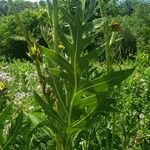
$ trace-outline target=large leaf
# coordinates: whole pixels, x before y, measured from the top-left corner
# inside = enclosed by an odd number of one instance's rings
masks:
[[[64,134],[62,133],[66,130],[62,130],[61,128],[56,127],[56,126],[53,120],[49,118],[46,120],[45,121],[44,126],[45,124],[48,128],[49,127],[50,130],[49,135],[53,138],[55,138],[54,141],[55,139],[56,141],[56,136],[54,137],[54,135],[60,135],[58,136],[62,138],[63,138]]]
[[[93,93],[98,94],[103,92],[112,87],[116,85],[118,85],[124,80],[128,78],[133,72],[135,68],[131,68],[133,69],[129,69],[115,72],[110,73],[106,75],[104,75],[93,80],[89,83],[89,85],[84,86],[81,90],[76,93],[75,97],[75,101],[81,100],[80,99],[80,97],[85,94],[88,93]]]
[[[73,125],[74,128],[78,127],[81,128],[81,126],[87,127],[85,126],[90,117],[95,111],[98,105],[95,105],[91,107],[90,111],[87,111],[89,112],[85,115],[81,116],[81,118],[74,122]]]
[[[83,30],[82,26],[82,22],[79,17],[80,16],[76,16],[75,21],[75,25],[70,25],[71,32],[73,45],[74,53],[74,57],[80,57],[80,55],[83,49],[81,48],[84,46],[81,45],[82,43],[81,44],[82,40]]]

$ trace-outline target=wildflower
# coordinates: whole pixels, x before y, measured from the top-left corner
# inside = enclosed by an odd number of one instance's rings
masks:
[[[57,47],[60,49],[65,49],[64,45],[61,44]]]
[[[21,92],[17,92],[15,95],[15,99],[16,101],[20,101],[21,100],[29,97],[32,96],[32,93]]]
[[[7,81],[8,82],[12,80],[12,78],[6,73],[2,71],[0,71],[0,80]]]

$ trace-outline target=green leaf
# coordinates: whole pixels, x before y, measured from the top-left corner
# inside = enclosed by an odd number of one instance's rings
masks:
[[[61,32],[59,29],[59,33],[58,31],[59,35],[59,37],[61,41],[65,48],[67,55],[72,56],[73,48],[71,42],[71,41],[68,37],[64,35],[64,32]],[[70,41],[69,42],[69,40],[70,40]]]
[[[112,32],[111,38],[110,39],[109,46],[110,46],[114,43],[115,39],[115,32]]]
[[[4,123],[8,118],[10,118],[12,111],[12,103],[11,103],[8,105],[7,106],[4,110],[4,111],[0,113],[0,125]]]
[[[54,121],[57,121],[61,126],[66,127],[66,124],[65,123],[58,113],[50,106],[48,106],[50,105],[43,100],[45,99],[42,99],[34,90],[34,95],[36,99],[36,101],[40,104],[44,111],[47,116],[54,119]]]
[[[42,112],[38,112],[34,111],[35,112],[26,113],[28,112],[23,113],[27,116],[25,117],[29,117],[31,121],[34,125],[36,125],[40,123],[43,117],[44,117]]]
[[[81,68],[82,73],[84,71],[88,68],[90,63],[101,55],[103,51],[101,50],[99,49],[101,48],[97,48],[97,49],[91,51],[87,54],[83,56],[82,57],[80,61],[77,65],[78,66],[82,67]]]
[[[101,77],[99,77],[90,82],[89,85],[88,85],[84,87],[78,92],[77,92],[75,96],[77,98],[75,98],[76,100],[86,93],[98,93],[96,94],[103,92],[112,87],[116,85],[118,85],[124,80],[128,78],[133,72],[135,68],[134,66],[134,68],[120,71],[110,73],[106,75],[104,75]]]
[[[96,106],[93,106],[87,114],[81,117],[81,118],[74,122],[73,126],[74,128],[78,127],[81,128],[81,126],[87,127],[86,126],[86,125],[90,117],[95,111],[98,105],[94,105]]]
[[[12,124],[10,129],[9,132],[6,143],[4,144],[3,149],[4,150],[6,149],[7,150],[9,145],[12,144],[15,139],[19,133],[20,130],[22,126],[23,120],[23,112],[21,111],[18,115],[15,120],[15,124]]]
[[[73,82],[73,76],[69,75],[71,74],[66,73],[61,70],[57,68],[50,68],[49,67],[48,72],[50,75],[55,77],[64,79],[70,82]]]
[[[50,59],[51,59],[59,65],[60,65],[62,70],[66,70],[70,75],[73,74],[72,67],[71,66],[66,59],[65,59],[58,53],[45,47],[41,46],[40,47],[42,51],[46,56],[47,57]]]
[[[72,54],[74,54],[72,58],[76,57],[80,57],[80,55],[83,49],[81,48],[84,47],[80,44],[82,44],[81,41],[82,43],[83,28],[81,28],[82,24],[82,22],[79,17],[76,17],[75,24],[76,25],[70,25],[71,32],[73,45],[74,53]]]
[[[90,0],[90,3],[86,10],[85,9],[85,13],[84,22],[87,22],[93,15],[96,10],[95,8],[96,4],[95,6],[96,2],[96,0],[92,0],[91,2]]]
[[[64,20],[70,24],[71,25],[75,24],[74,23],[74,17],[68,10],[63,7],[60,7],[60,9],[64,16]]]
[[[74,106],[76,106],[80,108],[93,105],[94,103],[94,106],[97,102],[97,98],[95,94],[93,95],[91,95],[84,98],[80,99],[80,101],[76,101],[76,103],[74,103]]]
[[[86,37],[81,40],[80,48],[82,51],[89,45],[91,41],[95,38],[96,34],[92,34],[94,35],[88,36]]]
[[[86,23],[82,25],[83,27],[82,26],[84,35],[85,36],[89,35],[88,36],[90,35],[88,34],[92,32],[93,33],[97,32],[97,29],[101,28],[101,26],[105,23],[106,19],[104,18],[98,18],[100,19],[96,19]]]
[[[48,128],[52,131],[49,132],[50,136],[54,138],[56,138],[56,136],[54,137],[54,135],[60,135],[58,136],[62,138],[63,138],[63,131],[65,130],[61,130],[61,128],[56,127],[56,126],[53,120],[49,118],[45,121],[44,125],[46,125],[48,127],[50,127]],[[55,140],[57,139],[53,139]]]
[[[107,18],[101,18],[93,20],[93,28],[95,29],[99,28],[105,23],[106,19]]]
[[[63,88],[63,84],[61,80],[59,80],[61,79],[53,76],[51,76],[47,77],[47,78],[43,76],[44,81],[45,81],[52,87],[54,94],[59,102],[61,103],[61,106],[59,107],[63,108],[63,111],[61,111],[66,113],[67,116],[68,114],[67,107],[65,101],[66,103],[65,98],[65,96]]]

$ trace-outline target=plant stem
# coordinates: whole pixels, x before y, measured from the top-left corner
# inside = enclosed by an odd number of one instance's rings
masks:
[[[58,35],[58,0],[53,0],[53,35],[54,49],[57,53],[58,51],[59,38]],[[61,143],[59,141],[59,136],[56,135],[56,140],[57,138],[56,145],[56,150],[61,150]],[[59,109],[59,107],[58,109],[59,105],[57,100],[56,103],[56,104],[55,108],[58,113]],[[57,128],[57,124],[56,122],[56,126]]]
[[[21,30],[23,35],[25,38],[29,47],[30,45],[31,47],[32,43],[28,34],[28,33],[25,28],[18,14],[16,9],[12,0],[8,0],[9,3],[11,7],[15,17],[16,21],[20,27]]]
[[[51,5],[51,1],[50,0],[46,0],[47,2],[47,8],[48,12],[49,22],[50,26],[53,27],[52,21],[52,17],[51,13],[52,13]]]
[[[106,2],[103,0],[99,0],[100,9],[101,17],[106,18],[106,22],[104,24],[104,42],[106,43],[105,48],[106,65],[107,67],[107,73],[110,73],[112,70],[111,60],[110,45],[110,38],[111,40],[109,33],[109,23],[107,14],[106,7],[107,2]],[[112,137],[110,146],[110,150],[113,150],[114,144],[114,137],[116,125],[116,115],[114,111],[113,113],[113,122],[112,133]],[[107,149],[109,149],[109,144],[107,143],[108,144],[107,147],[108,145]]]
[[[114,146],[114,139],[115,135],[116,123],[116,115],[114,111],[113,114],[113,119],[112,132],[112,137],[111,141],[110,150],[113,150]]]
[[[55,51],[58,51],[59,38],[58,37],[58,0],[53,0],[53,34],[54,48]]]
[[[106,6],[106,2],[103,0],[99,0],[100,9],[101,17],[106,18],[106,22],[104,24],[104,42],[106,43],[105,48],[105,55],[106,59],[107,71],[108,73],[112,71],[111,61],[110,48],[109,42],[110,42],[109,28],[108,15],[107,17]]]

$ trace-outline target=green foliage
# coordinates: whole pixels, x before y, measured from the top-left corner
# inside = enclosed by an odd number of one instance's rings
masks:
[[[77,1],[77,3],[72,2],[68,9],[68,10],[62,7],[61,10],[64,16],[64,20],[69,26],[70,30],[70,34],[64,35],[60,30],[60,39],[62,39],[62,44],[66,47],[64,52],[67,56],[66,58],[61,55],[57,52],[37,45],[37,46],[41,51],[48,59],[46,65],[47,69],[48,68],[49,60],[51,60],[56,63],[59,67],[58,71],[62,73],[57,74],[57,76],[51,72],[49,72],[56,68],[48,69],[47,76],[39,74],[39,77],[52,89],[53,95],[48,95],[45,90],[46,96],[43,98],[36,93],[34,94],[37,101],[42,107],[49,120],[51,124],[49,127],[52,131],[55,136],[56,140],[67,150],[73,149],[72,142],[76,135],[76,134],[80,132],[83,126],[86,129],[93,125],[97,122],[98,118],[96,117],[92,120],[90,119],[98,113],[97,111],[101,103],[99,103],[99,95],[103,96],[104,92],[106,92],[114,87],[112,86],[118,85],[132,73],[134,69],[125,70],[112,73],[90,80],[85,84],[81,80],[85,70],[87,71],[89,65],[97,56],[93,57],[91,53],[85,55],[84,51],[88,45],[90,40],[92,40],[94,36],[91,34],[87,35],[86,33],[92,33],[94,26],[93,21],[89,22],[88,23],[86,18],[92,16],[91,11],[89,11],[90,7],[84,8],[84,3]],[[81,68],[83,67],[82,60],[86,60],[85,68]],[[93,23],[93,28],[84,28],[87,26],[92,25]],[[74,114],[74,110],[78,110],[79,114],[78,113]],[[89,57],[90,59],[85,59],[85,57]],[[65,37],[69,36],[69,40]],[[93,104],[88,106],[88,103]],[[39,66],[37,70],[39,73]],[[37,61],[35,58],[35,63]],[[87,13],[84,12],[91,12]],[[74,8],[74,10],[71,9]]]
[[[30,59],[28,55],[27,56],[28,51],[27,44],[24,38],[18,37],[13,38],[13,36],[11,39],[11,37],[7,39],[6,43],[7,47],[6,46],[5,55],[7,60],[15,58],[16,59],[25,59],[29,60]]]
[[[122,60],[122,64],[110,64],[111,69],[108,72],[109,66],[105,62],[101,62],[97,59],[103,52],[104,48],[111,50],[110,57],[116,48],[120,41],[125,43],[122,48],[130,49],[130,43],[134,45],[132,39],[137,38],[138,30],[132,29],[136,17],[141,15],[133,11],[129,16],[110,18],[106,15],[112,16],[116,16],[118,10],[119,4],[115,3],[116,4],[112,9],[110,14],[106,14],[104,18],[95,18],[98,8],[95,8],[97,1],[72,0],[70,1],[57,1],[60,3],[48,3],[48,13],[41,9],[40,12],[27,10],[23,11],[20,15],[22,19],[22,26],[29,30],[25,37],[32,41],[28,42],[29,54],[33,60],[33,64],[23,60],[14,60],[10,63],[0,62],[0,95],[2,99],[0,99],[0,149],[13,149],[18,150],[25,149],[29,150],[34,149],[80,150],[107,150],[111,150],[115,149],[122,150],[132,149],[145,150],[150,149],[149,112],[150,82],[149,55],[144,52],[138,52],[134,61],[126,60]],[[8,17],[4,17],[5,23],[1,25],[4,26],[4,31],[0,28],[2,31],[1,37],[7,41],[11,31],[7,32],[8,24],[12,24],[14,29],[13,38],[10,38],[11,47],[18,44],[12,44],[14,39],[16,39],[16,31],[21,31],[16,25],[12,16]],[[42,29],[42,35],[46,41],[48,48],[40,45],[35,39],[40,36]],[[96,41],[99,34],[102,41],[93,45],[91,52],[89,49],[91,42]],[[123,30],[121,30],[118,22],[112,21],[119,18],[122,22]],[[105,1],[109,8],[113,5],[113,1]],[[118,39],[120,32],[125,38]],[[24,37],[24,32],[19,34]],[[6,42],[2,39],[2,45]],[[143,20],[147,20],[146,16]],[[33,38],[27,36],[35,36]],[[146,28],[148,28],[146,21]]]
[[[0,53],[5,55],[7,59],[10,58],[27,58],[26,51],[27,53],[27,44],[25,40],[21,40],[23,39],[22,36],[21,38],[22,34],[16,23],[14,19],[14,16],[6,16],[1,19],[0,32]],[[31,35],[38,39],[41,39],[42,37],[40,33],[39,22],[38,23],[39,19],[38,12],[36,11],[31,11],[28,9],[27,9],[20,13],[23,19],[22,19],[24,24],[25,24],[25,28],[29,31]],[[20,36],[20,39],[19,37]]]
[[[14,60],[13,63],[7,63],[1,62],[0,65],[1,70],[0,73],[0,81],[2,80],[5,84],[5,91],[1,92],[0,90],[0,98],[1,96],[0,103],[0,127],[1,125],[0,132],[0,146],[6,149],[29,149],[42,148],[46,146],[46,145],[49,146],[48,141],[50,141],[50,138],[48,134],[49,131],[45,128],[44,124],[42,123],[45,117],[42,112],[34,101],[34,97],[31,91],[35,90],[40,91],[39,86],[36,81],[37,77],[34,70],[35,70],[34,66],[30,63],[26,61],[24,61]],[[23,115],[22,113],[23,110]]]
[[[125,16],[122,18],[123,22],[122,20],[123,26],[125,29],[126,27],[128,31],[129,29],[133,35],[134,36],[135,36],[137,42],[137,46],[138,50],[145,51],[147,51],[149,54],[149,44],[150,46],[149,42],[150,30],[149,25],[150,21],[149,17],[150,13],[149,14],[150,4],[148,3],[140,2],[136,4],[136,8],[134,12],[135,13],[131,13],[133,14],[129,16]],[[131,38],[129,37],[128,37],[129,39]]]

